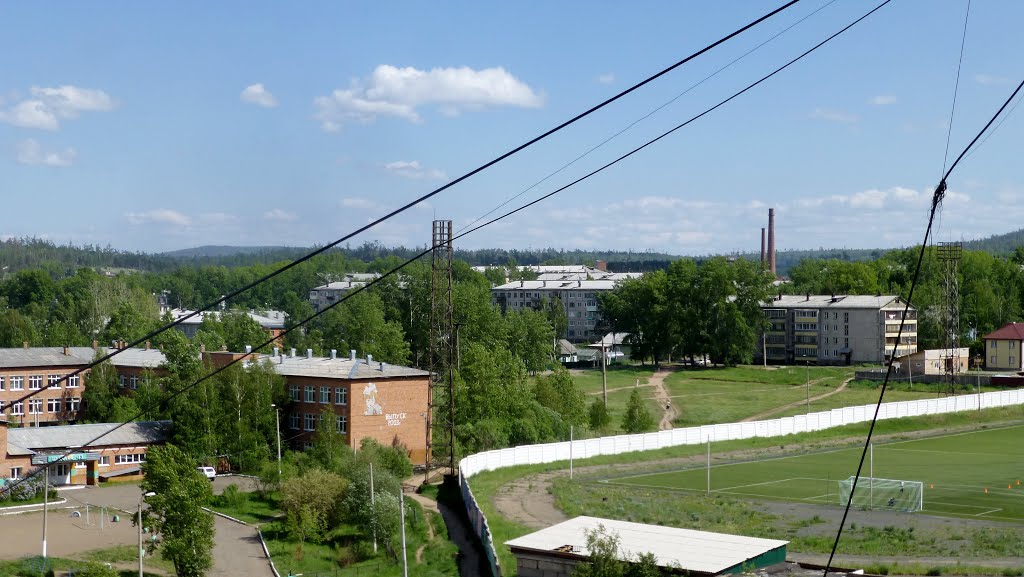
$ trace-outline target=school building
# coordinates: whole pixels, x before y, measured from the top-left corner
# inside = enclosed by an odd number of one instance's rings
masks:
[[[0,421],[0,478],[15,480],[42,466],[49,466],[49,480],[52,485],[95,485],[99,482],[117,478],[135,478],[140,475],[147,449],[152,445],[165,443],[173,426],[170,421],[135,422],[126,424],[114,423],[35,427],[12,427],[7,421]],[[98,443],[89,442],[102,436]]]

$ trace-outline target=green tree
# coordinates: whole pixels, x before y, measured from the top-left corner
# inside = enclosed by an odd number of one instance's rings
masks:
[[[386,320],[383,311],[384,305],[379,296],[371,292],[363,292],[325,313],[320,327],[323,337],[322,349],[358,350],[361,355],[371,355],[377,360],[395,364],[406,364],[410,356],[410,345],[406,343],[401,323]]]
[[[622,429],[627,433],[639,433],[649,431],[655,427],[655,422],[640,395],[638,390],[634,389],[631,393],[626,406],[626,410],[623,416],[622,425]]]
[[[116,370],[109,361],[105,361],[92,368],[87,377],[88,381],[84,389],[82,398],[83,406],[82,417],[84,421],[96,423],[114,422],[115,400],[122,397],[119,390],[119,380]]]
[[[300,541],[300,545],[306,541],[318,543],[323,540],[328,529],[339,521],[342,508],[342,498],[348,486],[348,480],[335,473],[318,469],[310,469],[305,474],[285,480],[281,486],[281,509],[285,514],[289,531],[292,536]]]
[[[156,493],[144,498],[149,508],[144,510],[142,522],[152,533],[162,536],[159,542],[148,542],[147,547],[151,553],[159,546],[161,557],[172,563],[178,577],[202,577],[213,566],[212,551],[214,543],[214,523],[212,515],[203,510],[212,497],[210,482],[194,468],[194,462],[184,452],[172,445],[151,447],[143,467],[144,478],[139,487],[145,493]]]
[[[551,363],[553,354],[554,333],[543,313],[529,310],[510,312],[506,315],[507,331],[507,345],[510,351],[517,357],[522,360],[529,372],[534,373],[543,370]]]
[[[557,412],[564,421],[578,426],[586,424],[588,419],[585,395],[576,385],[569,371],[559,363],[550,375],[540,375],[536,376],[535,394],[539,403]]]
[[[0,313],[0,348],[11,348],[20,347],[26,342],[32,345],[39,345],[40,337],[36,328],[31,319],[17,310],[9,309]]]
[[[595,398],[590,405],[588,413],[588,421],[590,429],[593,431],[602,433],[607,432],[611,423],[611,417],[603,400],[599,398]]]
[[[586,532],[586,543],[589,554],[587,560],[577,565],[572,573],[573,577],[659,577],[662,573],[657,564],[655,556],[650,553],[639,554],[633,557],[621,549],[621,542],[618,534],[611,531],[599,524],[597,528]]]

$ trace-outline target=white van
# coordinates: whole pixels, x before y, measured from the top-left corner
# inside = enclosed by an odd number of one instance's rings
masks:
[[[213,467],[205,466],[199,466],[195,468],[201,473],[207,477],[211,482],[215,479],[216,475],[216,471]]]

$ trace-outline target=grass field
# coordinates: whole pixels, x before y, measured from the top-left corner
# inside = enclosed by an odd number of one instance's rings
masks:
[[[890,442],[874,445],[873,474],[878,478],[920,481],[924,483],[924,513],[1017,522],[1024,522],[1024,446],[1020,441],[1024,426],[1014,426],[919,439]],[[838,480],[847,478],[856,471],[861,448],[845,449],[765,460],[711,465],[711,490],[715,493],[739,497],[839,505]],[[605,479],[604,483],[638,487],[704,492],[707,485],[707,470],[703,466],[685,470]],[[868,477],[869,465],[866,461],[861,477]]]

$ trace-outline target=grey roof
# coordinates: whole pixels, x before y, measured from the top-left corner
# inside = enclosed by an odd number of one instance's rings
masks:
[[[558,343],[560,355],[568,355],[577,354],[579,349],[569,341],[565,339],[559,339]]]
[[[625,339],[630,333],[608,333],[598,341],[587,346],[589,347],[596,348],[619,346],[623,344]]]
[[[716,574],[742,564],[767,552],[787,545],[787,541],[766,539],[597,518],[580,516],[507,542],[508,547],[540,552],[551,552],[563,555],[567,554],[583,557],[590,555],[586,545],[586,532],[597,529],[600,524],[620,538],[620,549],[625,559],[644,553],[653,553],[658,565],[664,567],[677,566],[688,571]]]
[[[361,380],[400,377],[416,377],[429,376],[429,372],[413,368],[376,361],[368,364],[366,359],[360,358],[353,360],[346,357],[334,359],[321,357],[307,358],[303,356],[292,357],[285,355],[264,357],[265,361],[271,363],[276,373],[286,376],[318,377]]]
[[[31,348],[6,348],[0,349],[0,368],[62,367],[75,367],[85,365],[92,361],[96,352],[90,347],[68,347],[66,355],[64,347],[33,347]]]
[[[524,290],[535,291],[542,291],[547,290],[551,291],[566,290],[613,290],[616,286],[618,281],[608,280],[582,280],[560,281],[547,281],[535,280],[533,281],[515,281],[494,287],[492,291]]]
[[[130,367],[152,369],[158,368],[165,362],[166,358],[164,354],[158,349],[145,349],[129,348],[122,351],[110,359],[111,364],[117,367]],[[104,355],[111,353],[115,349],[105,348],[102,351]]]
[[[89,446],[133,445],[157,443],[166,441],[173,425],[171,421],[146,421],[128,423],[123,426],[119,423],[106,423],[60,426],[28,427],[8,428],[8,453],[13,454],[31,454],[40,450],[85,447],[88,442],[97,437],[104,435],[99,443]],[[13,452],[17,449],[21,450],[17,453]]]
[[[782,295],[764,304],[764,308],[803,308],[868,309],[903,308],[906,304],[896,295],[882,295],[878,296],[868,295]]]
[[[265,329],[281,329],[285,328],[285,320],[287,315],[281,311],[268,310],[266,311],[251,311],[245,311],[245,313],[258,323]],[[215,318],[220,314],[216,311],[208,311],[206,312],[201,312],[181,322],[182,325],[200,325],[208,314]],[[187,309],[171,309],[170,312],[176,320],[194,313],[195,311]]]

